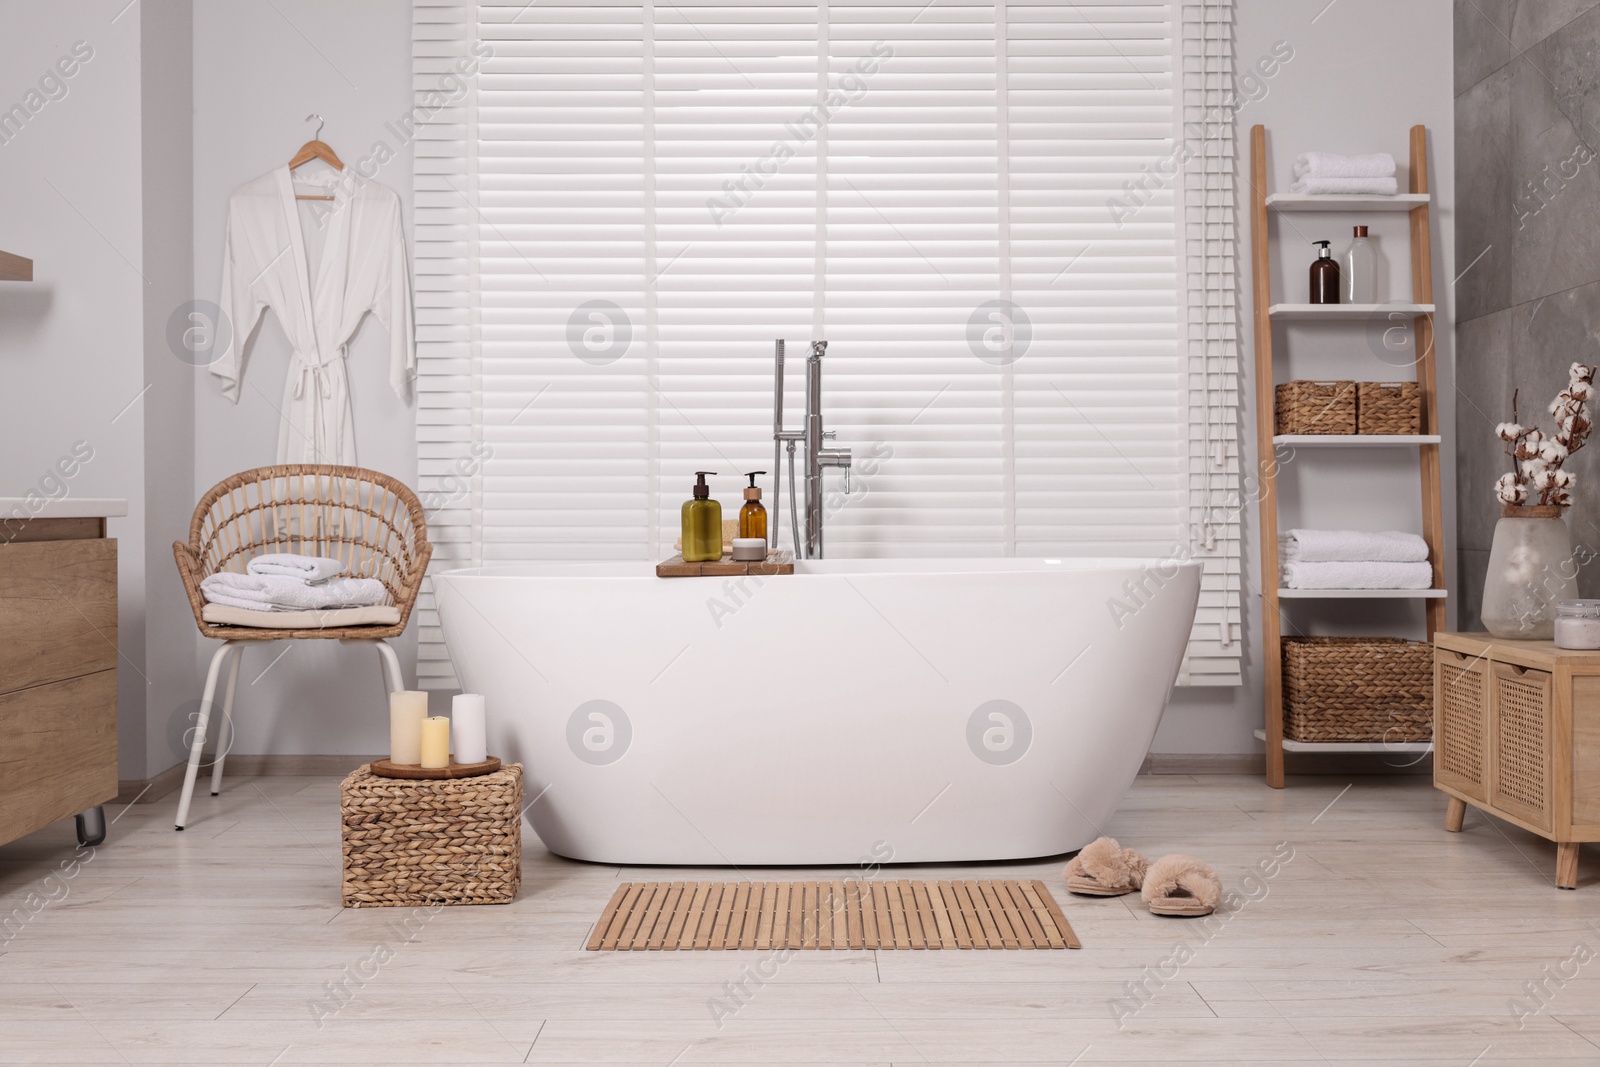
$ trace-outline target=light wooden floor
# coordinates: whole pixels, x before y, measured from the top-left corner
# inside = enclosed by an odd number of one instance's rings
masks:
[[[69,823],[0,849],[0,963],[0,1062],[106,1064],[679,1063],[1183,1063],[1600,1064],[1600,849],[1584,849],[1577,893],[1553,889],[1554,847],[1472,811],[1460,836],[1443,832],[1444,800],[1422,779],[1297,778],[1281,793],[1248,778],[1164,776],[1140,779],[1108,830],[1152,858],[1178,849],[1210,860],[1231,890],[1285,841],[1294,856],[1214,929],[1144,913],[1135,897],[1097,901],[1056,893],[1086,948],[1071,952],[801,952],[781,961],[769,953],[586,953],[579,948],[619,878],[662,878],[667,872],[586,866],[549,857],[527,833],[524,891],[513,906],[423,911],[339,908],[336,778],[237,779],[219,800],[200,795],[189,831],[172,832],[172,800],[122,811],[109,839],[70,877],[46,878],[73,849]],[[1060,887],[1056,863],[896,869],[906,877],[1038,877]],[[347,994],[332,998],[328,984],[343,978]],[[756,877],[809,877],[763,869]]]

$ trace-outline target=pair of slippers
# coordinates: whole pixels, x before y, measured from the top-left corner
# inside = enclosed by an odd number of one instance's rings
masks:
[[[1066,866],[1064,872],[1068,890],[1074,894],[1111,897],[1139,891],[1152,913],[1166,916],[1197,917],[1211,914],[1221,901],[1222,886],[1214,870],[1198,860],[1179,854],[1168,855],[1151,864],[1135,850],[1121,848],[1116,839],[1101,837],[1085,846]]]

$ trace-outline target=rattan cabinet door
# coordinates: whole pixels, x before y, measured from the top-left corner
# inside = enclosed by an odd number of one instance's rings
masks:
[[[1484,658],[1435,647],[1435,752],[1434,773],[1437,784],[1447,786],[1479,801],[1488,802],[1488,761],[1489,713],[1488,663]]]
[[[1546,832],[1551,828],[1551,757],[1554,710],[1552,676],[1546,672],[1497,663],[1491,667],[1491,735],[1493,740],[1489,802],[1491,807],[1520,818]]]

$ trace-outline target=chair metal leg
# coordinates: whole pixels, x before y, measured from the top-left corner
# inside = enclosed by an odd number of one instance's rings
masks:
[[[390,692],[399,692],[405,689],[404,678],[397,655],[391,646],[384,639],[374,642],[380,655],[387,667],[390,686]]]
[[[202,757],[209,717],[214,698],[219,671],[222,661],[234,646],[234,642],[225,641],[217,650],[210,663],[197,721],[174,827],[178,832],[185,828],[193,790]]]
[[[232,713],[238,677],[244,646],[240,644],[234,647],[230,663],[222,710],[222,718],[215,746],[216,752],[212,769],[211,796],[219,795],[223,775],[224,761],[228,750],[233,742],[234,732],[232,720]]]

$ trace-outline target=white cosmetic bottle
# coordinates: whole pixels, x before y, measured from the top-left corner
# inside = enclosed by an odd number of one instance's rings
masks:
[[[1343,257],[1342,269],[1343,301],[1348,304],[1372,304],[1377,302],[1375,273],[1376,269],[1376,254],[1368,238],[1368,226],[1357,225],[1350,245]]]

